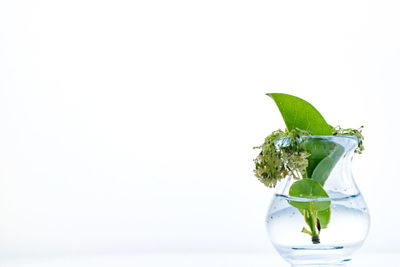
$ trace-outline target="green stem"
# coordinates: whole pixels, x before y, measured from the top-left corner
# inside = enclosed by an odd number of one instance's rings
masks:
[[[309,226],[311,231],[312,241],[314,244],[318,244],[320,243],[319,234],[318,223],[317,212],[313,210],[305,210],[305,215],[304,213],[305,220],[308,225]]]

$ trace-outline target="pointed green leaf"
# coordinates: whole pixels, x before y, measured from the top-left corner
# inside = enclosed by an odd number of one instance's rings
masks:
[[[325,182],[329,176],[331,172],[336,165],[340,158],[341,158],[345,151],[344,147],[340,144],[330,143],[333,144],[333,148],[330,154],[320,161],[313,171],[311,178],[319,183],[323,186]]]
[[[314,138],[310,138],[304,143],[304,147],[306,150],[310,155],[307,159],[308,159],[308,166],[306,170],[306,174],[308,178],[311,178],[314,170],[319,163],[332,152],[333,148],[332,142],[330,142],[327,140],[322,138],[312,137]]]
[[[294,96],[286,94],[278,93],[270,93],[266,94],[274,100],[278,107],[281,113],[285,123],[289,131],[297,128],[305,131],[309,131],[313,135],[332,135],[332,130],[320,113],[309,103],[304,100]]]

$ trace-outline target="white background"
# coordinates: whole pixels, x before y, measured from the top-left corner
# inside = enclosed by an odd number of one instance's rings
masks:
[[[354,160],[354,176],[368,203],[372,217],[371,232],[361,252],[400,252],[399,209],[397,202],[400,183],[398,173],[400,145],[399,138],[400,6],[399,1],[306,1],[87,1],[2,1],[0,5],[0,249],[2,256],[47,255],[126,252],[179,253],[238,253],[275,253],[265,230],[264,219],[273,191],[263,186],[252,174],[255,152],[252,147],[260,144],[271,131],[285,126],[275,105],[264,93],[285,92],[304,98],[316,106],[330,124],[351,127],[365,126],[366,152]]]

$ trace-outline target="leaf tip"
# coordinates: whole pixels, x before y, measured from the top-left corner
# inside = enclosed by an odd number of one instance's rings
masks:
[[[276,93],[267,93],[265,94],[273,99],[274,95],[276,95]]]

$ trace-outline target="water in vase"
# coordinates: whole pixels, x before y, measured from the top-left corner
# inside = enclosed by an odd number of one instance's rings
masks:
[[[331,205],[331,214],[329,224],[326,229],[320,229],[318,242],[312,242],[312,238],[306,233],[302,232],[302,228],[307,226],[303,214],[297,209],[288,203],[292,200],[299,201],[299,199],[277,194],[274,198],[271,204],[266,221],[269,234],[273,244],[279,253],[288,261],[296,266],[308,266],[332,264],[342,264],[350,259],[350,255],[361,246],[368,232],[370,219],[368,211],[364,201],[360,193],[353,195],[347,195],[336,192],[328,192]],[[326,197],[325,199],[301,199],[300,201],[327,201]]]

